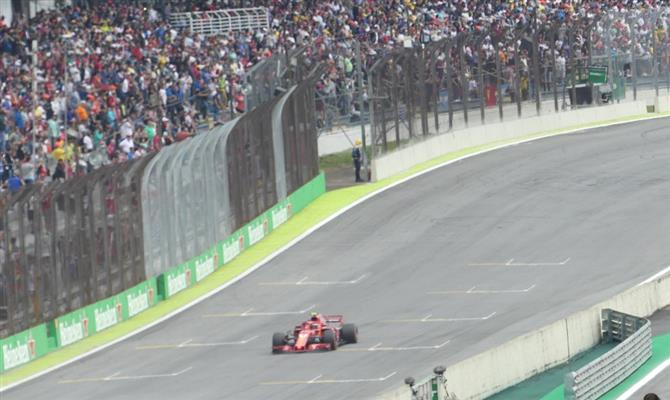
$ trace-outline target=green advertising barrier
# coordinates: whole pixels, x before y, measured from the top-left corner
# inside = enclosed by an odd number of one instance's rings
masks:
[[[188,288],[191,284],[191,269],[187,263],[184,263],[167,271],[158,277],[158,292],[162,299],[166,299]]]
[[[217,245],[203,254],[195,258],[188,263],[191,270],[191,275],[194,279],[194,283],[199,282],[206,277],[212,274],[219,267],[218,260],[219,257],[217,249]]]
[[[0,358],[0,373],[27,363],[46,354],[49,350],[46,324],[41,324],[0,341],[0,351],[2,354]]]
[[[89,334],[94,334],[117,324],[123,320],[123,307],[121,303],[121,295],[116,295],[90,305],[85,308],[89,322]]]
[[[306,184],[288,196],[292,207],[292,213],[295,214],[299,212],[325,192],[326,186],[325,175],[323,172]]]
[[[157,285],[156,278],[152,278],[136,286],[125,291],[120,296],[123,309],[123,319],[133,318],[132,317],[153,306],[158,303],[157,292]]]
[[[63,347],[81,340],[89,335],[89,318],[85,308],[84,308],[62,316],[50,322],[47,327],[49,336],[56,337],[56,347]]]

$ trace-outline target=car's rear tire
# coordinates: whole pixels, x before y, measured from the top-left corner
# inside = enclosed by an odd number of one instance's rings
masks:
[[[274,354],[281,353],[281,350],[277,350],[276,347],[279,346],[284,346],[285,344],[285,334],[277,332],[273,334],[272,343],[272,347],[273,345],[272,351]]]
[[[357,343],[358,339],[358,330],[357,325],[350,323],[343,325],[341,329],[341,336],[344,342],[349,343]]]
[[[332,350],[336,350],[338,346],[338,345],[335,333],[333,330],[327,330],[324,332],[323,339],[324,343],[329,344],[330,344],[331,351]]]

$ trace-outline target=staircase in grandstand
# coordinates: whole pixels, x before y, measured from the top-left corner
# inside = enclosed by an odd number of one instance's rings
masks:
[[[184,29],[188,28],[193,33],[209,36],[232,31],[258,30],[269,27],[269,13],[267,9],[263,7],[248,8],[226,9],[202,12],[193,12],[173,13],[170,17],[170,22],[173,27],[180,29]]]

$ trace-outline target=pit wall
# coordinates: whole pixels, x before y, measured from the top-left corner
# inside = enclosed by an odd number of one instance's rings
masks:
[[[21,332],[0,341],[0,373],[26,364],[49,353],[79,341],[122,322],[175,295],[202,280],[237,257],[241,253],[262,239],[308,205],[325,192],[325,175],[321,172],[317,177],[291,194],[283,201],[270,208],[226,239],[217,243],[204,253],[159,275],[123,292],[59,317],[56,319]]]
[[[637,316],[646,317],[670,304],[670,273],[650,282],[637,286],[583,311],[578,312],[532,332],[513,339],[502,345],[457,363],[448,367],[445,373],[448,383],[448,390],[460,400],[483,399],[551,368],[565,363],[574,356],[591,348],[600,342],[601,330],[601,310],[608,308]],[[406,386],[390,391],[378,397],[385,400],[408,400],[412,398]]]
[[[416,165],[443,155],[469,148],[514,139],[519,139],[544,132],[574,128],[599,122],[607,121],[646,114],[647,110],[646,100],[630,102],[557,113],[473,127],[437,135],[407,147],[383,155],[372,160],[372,180],[378,180],[386,178],[407,170]],[[656,100],[660,105],[656,107],[657,112],[670,111],[670,96],[660,97]]]

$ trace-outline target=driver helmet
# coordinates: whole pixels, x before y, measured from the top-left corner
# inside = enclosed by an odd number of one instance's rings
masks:
[[[319,320],[318,315],[319,314],[315,312],[311,312],[310,315],[310,319],[313,321],[317,321]]]

